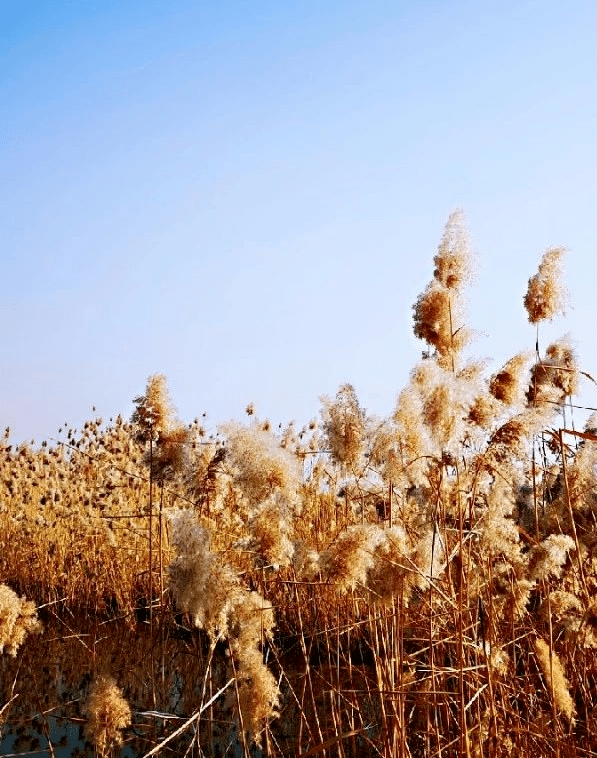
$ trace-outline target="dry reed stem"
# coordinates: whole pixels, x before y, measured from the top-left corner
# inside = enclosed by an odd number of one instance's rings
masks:
[[[185,732],[202,714],[206,710],[227,690],[230,685],[236,680],[232,676],[225,685],[221,688],[205,703],[186,720],[181,726],[148,752],[144,754],[143,758],[148,758],[159,753],[166,745]]]

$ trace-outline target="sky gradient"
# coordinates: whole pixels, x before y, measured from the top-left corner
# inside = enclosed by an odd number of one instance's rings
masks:
[[[457,207],[464,208],[477,260],[477,276],[469,295],[469,324],[479,332],[470,354],[492,358],[491,370],[536,340],[521,303],[528,281],[548,245],[568,247],[565,281],[571,295],[567,316],[541,329],[541,344],[569,332],[575,340],[583,369],[597,376],[595,281],[597,270],[597,6],[594,2],[421,0],[417,2],[346,1],[221,2],[72,0],[61,3],[25,1],[6,5],[0,30],[0,313],[1,319],[0,424],[11,427],[14,440],[50,438],[65,421],[77,427],[95,414],[128,416],[150,373],[165,373],[180,417],[187,422],[206,411],[211,428],[231,418],[240,419],[248,402],[274,423],[317,417],[322,394],[334,395],[340,383],[351,382],[368,412],[387,416],[424,346],[412,337],[412,305],[432,275],[432,261],[448,215]],[[583,403],[597,406],[596,390],[586,382]]]

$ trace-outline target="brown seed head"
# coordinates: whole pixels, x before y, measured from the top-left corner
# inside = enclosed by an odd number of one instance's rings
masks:
[[[531,371],[531,378],[527,394],[528,403],[536,405],[543,403],[561,403],[564,399],[577,393],[579,385],[579,374],[576,355],[568,337],[565,337],[553,343],[546,349],[546,358],[534,365]]]
[[[434,261],[435,266],[434,277],[440,284],[451,290],[457,290],[469,281],[472,273],[470,243],[464,222],[464,214],[460,208],[450,214]]]
[[[569,686],[561,660],[553,648],[550,651],[550,647],[542,638],[538,637],[534,641],[534,645],[538,663],[544,678],[552,692],[553,697],[556,708],[565,715],[569,722],[574,723],[575,709],[575,705],[569,691]]]
[[[323,428],[333,459],[342,465],[352,466],[356,465],[362,452],[363,448],[365,425],[365,414],[359,403],[353,385],[345,384],[339,388],[334,402],[324,400],[323,419],[324,419]]]
[[[536,274],[529,279],[527,292],[524,298],[524,305],[527,311],[529,322],[533,324],[546,320],[551,320],[556,315],[563,312],[566,300],[566,292],[561,282],[561,261],[566,250],[562,247],[551,247],[544,254]]]
[[[529,361],[529,357],[528,353],[519,353],[511,358],[503,367],[499,372],[492,376],[489,385],[489,391],[494,397],[507,405],[513,405],[521,400],[525,369]]]
[[[85,708],[87,723],[85,729],[85,737],[94,744],[100,756],[107,756],[113,748],[122,745],[122,738],[121,731],[129,726],[131,722],[131,710],[120,689],[111,677],[100,676],[93,684]]]

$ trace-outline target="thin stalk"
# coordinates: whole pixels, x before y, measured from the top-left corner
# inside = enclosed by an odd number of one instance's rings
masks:
[[[556,700],[554,690],[553,657],[553,631],[551,613],[551,605],[549,589],[546,585],[545,589],[547,602],[547,610],[549,634],[549,662],[550,670],[549,683],[554,731],[556,731],[558,724]],[[559,758],[560,754],[558,742],[558,738],[555,741],[555,748],[556,758]]]
[[[158,531],[159,545],[159,563],[160,585],[160,607],[163,602],[164,588],[163,565],[163,553],[162,555],[163,547],[163,502],[164,488],[163,481],[160,491],[159,516],[159,527]]]
[[[149,587],[148,594],[149,612],[150,628],[153,632],[153,597],[152,584],[153,562],[153,524],[152,520],[153,508],[153,441],[150,437],[149,444],[150,442],[149,491]]]
[[[563,439],[563,429],[559,429],[558,434],[562,458],[562,467],[564,483],[564,488],[571,526],[572,533],[576,548],[576,553],[578,565],[579,575],[587,604],[590,604],[590,594],[588,590],[582,560],[582,556],[579,543],[571,500],[568,480],[566,458],[565,449]]]
[[[389,484],[388,503],[388,512],[389,524],[390,530],[393,526],[393,485],[391,480]]]
[[[456,467],[457,485],[458,520],[459,538],[460,572],[458,598],[458,609],[457,613],[458,625],[458,639],[457,643],[459,663],[459,701],[460,751],[461,755],[470,758],[470,746],[466,718],[465,702],[464,659],[464,629],[463,618],[465,605],[464,588],[466,571],[464,563],[465,559],[464,552],[464,517],[460,489],[459,466]]]
[[[230,658],[232,668],[234,676],[234,680],[235,694],[238,712],[240,738],[245,758],[250,758],[249,745],[248,747],[247,736],[245,730],[243,716],[240,702],[240,698],[238,684],[238,678],[233,654]]]
[[[303,620],[302,618],[301,607],[296,584],[294,586],[295,597],[300,629],[300,636],[299,641],[305,664],[304,681],[309,688],[313,709],[314,717],[320,742],[323,743],[323,737],[312,683],[312,679],[310,671],[309,656],[305,641]],[[302,736],[302,729],[299,732],[299,736]],[[305,686],[303,689],[303,698],[304,696]],[[301,749],[300,741],[298,748]],[[303,710],[301,701],[301,710]],[[302,719],[301,726],[302,727]]]

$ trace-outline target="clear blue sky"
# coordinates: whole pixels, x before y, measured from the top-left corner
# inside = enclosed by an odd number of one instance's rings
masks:
[[[334,394],[340,383],[351,382],[368,411],[387,416],[423,347],[412,337],[411,306],[432,275],[432,259],[450,211],[463,207],[478,256],[478,276],[469,298],[469,323],[480,331],[472,352],[500,363],[535,341],[521,304],[527,281],[546,246],[567,245],[566,278],[573,308],[542,333],[542,342],[571,331],[585,370],[597,374],[595,283],[597,269],[597,4],[592,0],[412,1],[315,0],[237,1],[25,0],[3,3],[0,30],[0,318],[0,425],[11,425],[15,441],[54,435],[64,420],[78,427],[96,408],[105,417],[130,412],[150,373],[165,373],[181,418],[188,421],[207,410],[210,425],[241,416],[252,400],[260,417],[301,423],[318,414],[320,394]],[[588,386],[582,400],[596,406],[596,392]]]

